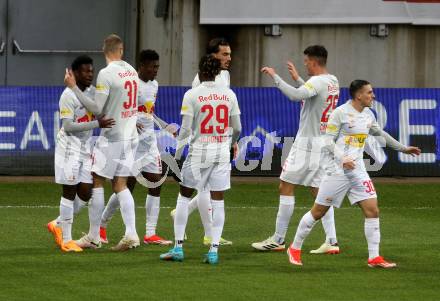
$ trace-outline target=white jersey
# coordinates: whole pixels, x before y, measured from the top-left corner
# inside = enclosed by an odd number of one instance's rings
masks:
[[[299,127],[295,141],[294,146],[303,149],[311,150],[313,147],[313,138],[320,137],[325,134],[326,129],[329,116],[336,107],[339,97],[339,84],[337,79],[334,75],[328,74],[323,74],[321,75],[313,76],[303,85],[309,92],[310,98],[302,100],[302,105],[300,115]]]
[[[91,122],[93,119],[93,114],[87,111],[86,109],[80,102],[74,93],[71,89],[67,87],[63,92],[60,97],[59,104],[60,119],[69,119],[76,123]],[[63,129],[64,134],[58,137],[75,137],[79,139],[82,144],[84,143],[92,136],[93,130],[84,131],[71,133],[66,132],[65,133]],[[93,99],[95,94],[95,87],[89,86],[83,93],[88,97]]]
[[[225,70],[221,70],[219,74],[216,76],[215,81],[216,83],[220,85],[224,85],[229,88],[230,86],[230,76],[229,71]],[[200,81],[199,78],[198,73],[197,73],[192,83],[192,88],[194,88],[200,85]]]
[[[328,123],[327,134],[333,136],[336,142],[335,152],[336,154],[333,168],[339,168],[339,172],[342,165],[340,161],[343,157],[351,157],[355,162],[355,167],[354,171],[365,170],[365,165],[363,161],[363,154],[366,141],[370,132],[371,131],[375,132],[381,129],[380,128],[373,113],[369,108],[364,108],[363,112],[359,112],[352,106],[351,101],[349,101],[336,109],[331,115]]]
[[[130,140],[138,137],[136,128],[137,114],[137,104],[139,84],[138,74],[132,66],[124,61],[114,61],[109,63],[107,67],[101,70],[98,75],[97,80],[96,93],[101,93],[109,96],[108,97],[102,112],[108,118],[113,118],[116,124],[111,128],[106,128],[101,130],[101,135],[108,139],[108,141],[119,141]]]
[[[142,132],[147,133],[152,135],[154,132],[154,119],[152,114],[154,113],[155,103],[157,98],[158,86],[158,81],[154,80],[146,82],[139,80],[140,85],[139,85],[138,108],[138,123],[142,124],[143,127]]]
[[[230,89],[223,85],[215,82],[204,82],[197,87],[185,92],[181,110],[181,115],[187,115],[193,117],[192,134],[189,151],[191,156],[195,157],[200,156],[206,156],[207,161],[222,162],[226,157],[228,162],[231,144],[231,128],[229,128],[229,120],[231,116],[239,115],[240,111],[235,93]]]

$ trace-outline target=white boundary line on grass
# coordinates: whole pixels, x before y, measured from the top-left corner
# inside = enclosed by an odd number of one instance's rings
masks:
[[[0,205],[0,209],[58,209],[60,206],[48,205]],[[226,209],[278,209],[278,207],[272,206],[226,206]],[[380,207],[380,209],[404,209],[417,210],[421,210],[438,209],[434,207]],[[353,207],[336,208],[342,210],[354,210],[354,209],[358,210],[358,207],[353,206]],[[165,206],[160,209],[175,209],[175,207]],[[310,209],[310,207],[295,207],[295,209]],[[141,206],[137,206],[136,209],[143,209],[146,207]]]

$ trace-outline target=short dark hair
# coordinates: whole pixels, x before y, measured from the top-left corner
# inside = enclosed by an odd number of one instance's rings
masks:
[[[199,77],[202,75],[207,78],[214,78],[219,74],[221,69],[221,65],[220,60],[216,58],[209,54],[207,54],[202,57],[199,63]]]
[[[79,70],[81,65],[84,65],[89,64],[93,65],[93,59],[90,57],[86,55],[83,55],[79,56],[72,62],[71,67],[72,71],[76,71]]]
[[[220,37],[219,38],[215,38],[210,40],[208,43],[206,50],[206,54],[213,54],[219,52],[220,48],[218,47],[223,46],[230,46],[228,41],[224,38]]]
[[[353,100],[355,98],[355,94],[365,86],[370,84],[371,83],[365,80],[358,79],[353,81],[352,81],[349,88],[350,95]]]
[[[155,61],[159,60],[159,55],[155,50],[147,49],[146,50],[142,50],[139,55],[139,63],[143,64],[148,62]]]
[[[304,54],[310,57],[312,57],[316,59],[321,66],[325,66],[326,65],[328,53],[325,47],[321,45],[313,45],[308,47],[304,50]]]

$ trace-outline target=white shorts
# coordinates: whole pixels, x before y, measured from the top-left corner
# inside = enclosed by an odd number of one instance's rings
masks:
[[[68,185],[76,185],[80,183],[85,183],[92,184],[93,182],[91,171],[92,161],[91,154],[83,152],[67,147],[57,144],[55,148],[55,181],[57,184]]]
[[[135,159],[141,161],[141,167],[142,165],[141,171],[144,172],[156,174],[162,174],[162,166],[160,154],[159,150],[157,146],[156,136],[154,135],[150,137],[143,137],[139,142],[137,149]]]
[[[92,167],[92,171],[98,175],[107,178],[112,179],[116,176],[122,177],[135,176],[133,169],[135,160],[134,159],[138,143],[137,139],[122,141],[109,142],[106,138],[100,136],[97,140],[94,148],[92,157],[93,161]]]
[[[325,175],[325,170],[327,163],[327,159],[324,152],[312,152],[308,150],[292,147],[287,158],[284,163],[280,177],[282,181],[297,185],[312,187],[319,187],[322,179]]]
[[[319,191],[315,203],[326,206],[333,206],[339,208],[346,194],[348,194],[349,201],[352,205],[364,200],[375,198],[378,198],[373,184],[367,172],[365,171],[353,171],[345,174],[326,175],[323,180],[319,188]]]
[[[224,191],[230,189],[230,181],[231,165],[229,162],[213,163],[202,163],[196,160],[191,160],[191,156],[188,156],[183,165],[181,173],[182,175],[182,180],[181,185],[190,188],[196,189],[200,191],[204,190],[217,191]]]

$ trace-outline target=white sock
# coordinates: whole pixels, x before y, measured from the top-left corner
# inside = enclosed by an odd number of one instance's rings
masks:
[[[192,198],[188,205],[188,215],[189,215],[195,211],[198,207],[198,195],[199,197],[198,193],[194,198]]]
[[[179,193],[177,201],[176,210],[176,214],[174,220],[174,231],[175,235],[176,247],[181,247],[184,239],[184,235],[187,222],[188,218],[188,203],[190,202],[190,198],[185,197],[183,196]]]
[[[104,188],[93,188],[92,193],[92,197],[89,203],[89,223],[90,221],[89,235],[95,242],[100,240],[99,230],[100,232],[100,224],[102,213],[104,209]]]
[[[79,213],[83,208],[87,206],[87,202],[82,200],[78,195],[76,195],[74,201],[74,215],[80,214]]]
[[[337,244],[336,229],[335,229],[334,208],[335,207],[331,206],[325,215],[321,218],[322,223],[326,236],[326,243],[332,245]]]
[[[292,246],[295,249],[301,249],[304,241],[311,231],[313,227],[317,222],[313,217],[310,211],[308,211],[302,218],[298,226],[294,239]]]
[[[101,219],[101,227],[106,228],[108,223],[112,218],[116,211],[120,206],[119,201],[116,194],[114,192],[109,199],[109,200],[103,212]]]
[[[213,219],[212,228],[212,242],[210,252],[217,252],[218,250],[219,244],[223,229],[225,219],[224,202],[223,200],[212,200]]]
[[[135,221],[135,209],[134,200],[129,189],[127,188],[116,194],[118,199],[119,199],[121,214],[126,228],[125,232],[125,236],[133,239],[138,237],[136,230]]]
[[[290,196],[280,195],[279,207],[276,220],[276,229],[273,238],[278,244],[284,243],[286,234],[290,221],[292,215],[294,210],[295,200],[295,196]]]
[[[61,226],[63,239],[63,242],[66,243],[72,240],[72,228],[74,209],[74,202],[63,197],[61,197],[60,206],[60,211],[59,222]]]
[[[369,259],[372,259],[378,256],[379,256],[380,233],[380,227],[379,218],[365,218],[364,229],[366,238],[368,245]]]
[[[197,199],[197,205],[199,209],[199,212],[204,229],[205,235],[205,237],[212,237],[213,212],[212,209],[213,211],[211,200],[210,191],[206,190],[198,192]]]
[[[160,210],[160,197],[158,197],[152,196],[148,194],[146,200],[145,206],[146,210],[146,236],[148,237],[156,234],[156,228]]]

